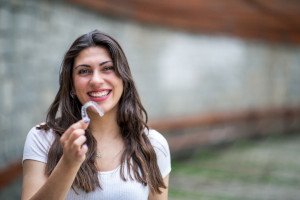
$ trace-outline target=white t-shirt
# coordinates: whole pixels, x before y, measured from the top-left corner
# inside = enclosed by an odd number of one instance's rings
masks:
[[[81,190],[76,189],[76,193],[73,189],[70,189],[66,199],[73,200],[89,200],[93,199],[97,200],[101,199],[108,200],[144,200],[148,199],[149,193],[149,188],[134,180],[127,178],[126,182],[123,181],[120,176],[120,166],[115,169],[111,171],[98,172],[98,178],[100,181],[102,189],[98,188],[95,191],[87,193]],[[55,138],[54,134],[52,130],[47,131],[39,130],[34,127],[29,132],[27,136],[24,148],[23,157],[23,161],[27,159],[34,160],[45,163],[47,162],[47,158],[48,152]],[[166,177],[170,173],[171,169],[171,163],[169,147],[167,142],[165,138],[158,132],[152,129],[151,129],[146,133],[155,151],[157,156],[157,160],[158,164],[162,177]],[[127,173],[127,169],[125,167],[124,174],[125,172],[125,177],[129,177]]]

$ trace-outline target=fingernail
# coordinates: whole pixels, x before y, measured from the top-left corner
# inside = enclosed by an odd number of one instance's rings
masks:
[[[86,118],[82,120],[85,122],[83,123],[89,123],[90,121],[90,119]]]

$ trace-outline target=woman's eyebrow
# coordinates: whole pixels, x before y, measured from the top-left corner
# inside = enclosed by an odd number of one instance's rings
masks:
[[[91,67],[89,65],[85,64],[80,64],[74,67],[74,69],[75,69],[79,67]]]
[[[99,64],[99,66],[101,66],[109,62],[113,62],[111,61],[105,61]]]
[[[92,67],[90,65],[86,64],[80,64],[76,66],[73,68],[75,69],[79,67]],[[112,61],[106,61],[102,62],[98,65],[101,66],[107,63],[111,62],[112,64]]]

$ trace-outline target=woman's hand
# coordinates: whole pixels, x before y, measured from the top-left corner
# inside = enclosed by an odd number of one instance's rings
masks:
[[[23,200],[32,199],[53,199],[57,200],[61,199],[65,199],[67,194],[70,189],[78,171],[82,163],[86,158],[86,153],[88,149],[85,143],[86,139],[85,135],[85,131],[89,124],[84,122],[81,120],[72,125],[65,131],[60,139],[60,141],[63,147],[63,155],[58,163],[49,177],[46,176],[45,173],[46,164],[38,161],[32,160],[25,160],[23,164],[23,183],[22,198]]]
[[[85,159],[88,148],[86,144],[84,144],[86,140],[85,131],[90,123],[86,123],[82,120],[81,120],[72,125],[65,131],[60,139],[63,148],[63,152],[62,161],[66,164],[70,166],[80,166]]]

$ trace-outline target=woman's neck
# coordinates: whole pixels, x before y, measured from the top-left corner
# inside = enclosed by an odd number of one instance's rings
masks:
[[[121,135],[119,125],[118,127],[117,121],[116,114],[112,113],[107,113],[102,117],[93,113],[91,113],[90,116],[91,120],[90,124],[90,128],[93,135],[96,139],[97,141],[102,140],[113,140],[119,138],[120,138]]]

